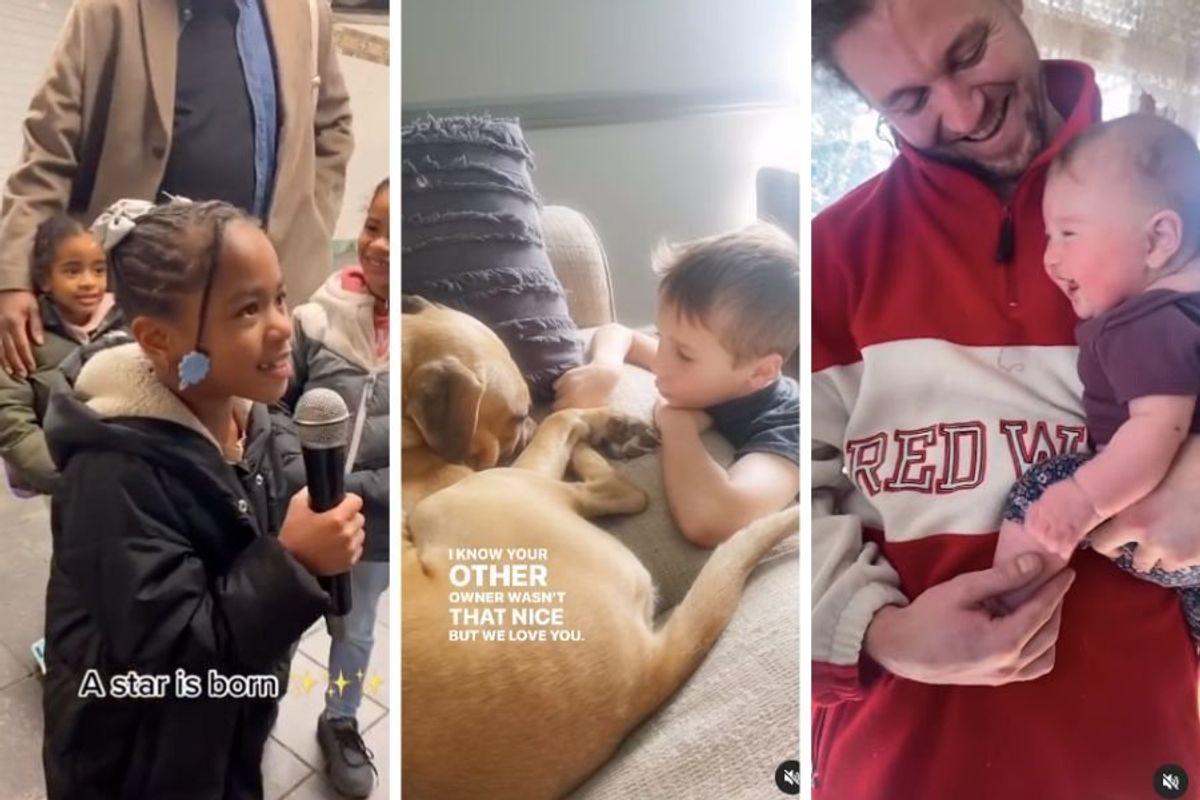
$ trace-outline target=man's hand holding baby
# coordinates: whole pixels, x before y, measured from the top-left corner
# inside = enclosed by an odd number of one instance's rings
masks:
[[[1149,495],[1125,509],[1089,536],[1093,549],[1115,558],[1127,543],[1137,543],[1132,555],[1132,567],[1141,572],[1147,572],[1156,565],[1169,572],[1200,563],[1200,538],[1195,534],[1200,515],[1200,437],[1192,436],[1186,440],[1165,478]]]

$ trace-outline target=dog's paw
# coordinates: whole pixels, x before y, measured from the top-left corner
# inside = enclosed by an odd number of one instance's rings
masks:
[[[631,459],[654,451],[660,444],[659,433],[651,424],[629,415],[612,411],[601,430],[593,437],[592,444],[607,457],[613,459]]]

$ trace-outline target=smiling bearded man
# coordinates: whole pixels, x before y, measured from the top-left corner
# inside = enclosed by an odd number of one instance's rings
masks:
[[[1200,720],[1197,715],[1196,657],[1178,599],[1171,591],[1125,575],[1100,552],[1082,551],[1009,616],[992,616],[984,601],[1046,577],[1049,566],[1035,555],[991,565],[1004,496],[1027,466],[1050,455],[1085,448],[1072,309],[1043,270],[1042,194],[1049,163],[1069,139],[1100,118],[1100,99],[1092,71],[1081,63],[1041,61],[1020,16],[1020,0],[814,0],[813,51],[888,120],[901,151],[887,171],[852,191],[813,221],[813,304],[814,568],[813,595],[814,798],[865,800],[1137,797],[1149,795],[1158,768],[1170,763],[1200,775]],[[1185,520],[1182,529],[1154,525],[1126,537],[1145,549],[1199,537],[1178,534],[1194,527],[1199,448],[1191,446],[1148,502]],[[1108,539],[1130,532],[1119,516]]]

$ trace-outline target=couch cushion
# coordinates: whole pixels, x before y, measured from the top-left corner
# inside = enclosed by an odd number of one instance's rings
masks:
[[[571,800],[625,800],[629,798],[687,797],[706,798],[751,798],[780,796],[773,780],[776,769],[784,760],[797,759],[800,751],[799,668],[799,571],[797,537],[792,537],[765,560],[751,577],[732,621],[695,673],[682,689],[622,743],[615,756],[571,796]]]
[[[539,202],[530,177],[531,155],[516,121],[482,117],[426,118],[402,128],[402,290],[472,314],[487,324],[501,336],[537,397],[549,398],[553,381],[564,371],[581,363],[582,351],[575,322],[570,317],[563,289],[552,268],[544,248]]]

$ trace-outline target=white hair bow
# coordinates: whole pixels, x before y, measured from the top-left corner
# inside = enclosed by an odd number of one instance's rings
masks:
[[[96,218],[91,227],[91,231],[106,253],[111,252],[133,229],[138,219],[156,207],[153,202],[132,198],[117,200]],[[186,198],[167,194],[170,202],[192,202]]]
[[[154,203],[139,199],[121,199],[110,205],[92,224],[91,231],[106,253],[116,247],[133,229],[138,219],[154,207]]]

